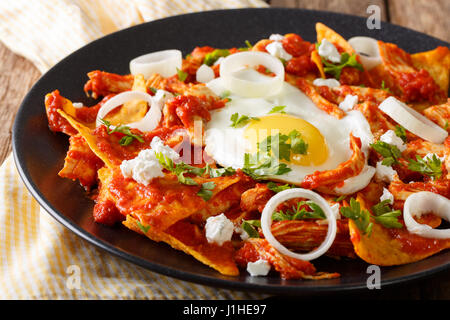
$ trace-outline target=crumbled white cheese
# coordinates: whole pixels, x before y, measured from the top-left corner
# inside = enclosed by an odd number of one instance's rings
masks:
[[[402,153],[405,149],[406,151],[407,146],[400,137],[397,136],[393,130],[388,130],[387,132],[380,137],[380,141],[382,141],[391,145],[392,145],[396,146]]]
[[[150,144],[151,149],[154,153],[155,155],[161,153],[166,157],[169,158],[174,161],[178,160],[180,157],[178,153],[176,151],[169,147],[165,145],[164,144],[163,142],[159,137],[155,136],[152,140]]]
[[[216,243],[219,245],[223,245],[224,242],[231,240],[234,230],[234,225],[222,212],[222,214],[208,218],[206,221],[205,229],[207,241],[210,243]]]
[[[197,82],[204,83],[206,83],[214,79],[215,78],[215,74],[213,69],[209,66],[205,64],[203,64],[197,69],[196,74],[196,78]]]
[[[383,165],[381,160],[380,162],[377,162],[376,167],[375,179],[378,181],[383,181],[389,183],[394,179],[394,177],[397,173],[392,167]]]
[[[352,95],[348,94],[350,95],[346,95],[345,99],[339,104],[339,108],[347,112],[353,109],[353,108],[358,102],[358,96],[356,95]]]
[[[125,160],[121,163],[120,168],[122,173],[124,177],[129,178],[133,178],[137,182],[146,185],[150,184],[150,181],[157,177],[163,177],[164,175],[162,171],[162,168],[153,151],[147,149],[140,152],[136,158],[129,160]]]
[[[73,102],[72,104],[74,108],[78,109],[83,107],[84,106],[83,103],[79,102]]]
[[[254,262],[248,262],[247,266],[247,270],[250,274],[252,276],[266,276],[269,272],[271,268],[270,264],[265,260],[261,259],[258,260]]]
[[[384,188],[383,189],[383,193],[381,197],[380,198],[380,202],[387,200],[389,200],[389,204],[393,204],[394,202],[394,197],[390,191],[388,189]]]
[[[151,149],[141,150],[136,158],[122,161],[120,168],[124,177],[133,179],[137,182],[142,184],[147,185],[155,178],[164,176],[161,165],[156,157],[156,154],[161,153],[165,156],[175,161],[179,159],[180,157],[178,153],[169,147],[164,145],[162,141],[159,137],[154,137],[151,142]]]
[[[249,239],[249,235],[248,234],[243,228],[239,226],[235,226],[235,227],[234,231],[238,234],[240,235],[241,240],[243,240],[244,241]]]
[[[333,88],[338,87],[341,85],[339,81],[335,79],[328,79],[318,78],[314,80],[313,83],[316,86],[326,86],[330,88]]]
[[[341,61],[341,55],[337,49],[332,43],[325,39],[323,39],[318,49],[318,52],[320,56],[334,63],[340,63]]]
[[[284,38],[284,36],[280,34],[272,34],[269,38],[270,40],[277,41],[282,41]]]
[[[266,46],[265,48],[267,52],[271,54],[272,56],[283,59],[287,61],[290,61],[288,60],[292,59],[292,55],[285,51],[281,42],[275,41]]]
[[[162,109],[166,101],[167,101],[175,96],[173,94],[167,91],[160,89],[158,89],[154,96],[152,98],[155,103]]]

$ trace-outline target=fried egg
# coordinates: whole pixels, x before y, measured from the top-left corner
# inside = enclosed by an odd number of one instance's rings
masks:
[[[369,124],[361,112],[355,110],[347,112],[345,117],[339,119],[318,108],[302,91],[284,81],[281,89],[274,95],[262,98],[245,98],[227,90],[224,81],[219,77],[206,84],[214,93],[220,96],[226,93],[230,99],[224,108],[212,111],[210,120],[207,125],[205,133],[205,152],[222,166],[237,169],[243,169],[245,153],[254,154],[258,151],[258,146],[265,138],[278,134],[287,135],[294,130],[300,133],[301,137],[308,145],[307,154],[291,154],[290,160],[279,160],[292,170],[284,174],[266,177],[267,179],[299,185],[306,176],[318,171],[331,170],[336,168],[340,164],[350,159],[352,152],[350,148],[350,134],[360,138],[363,151],[368,155],[369,145],[374,140]],[[256,81],[264,81],[265,76],[252,69],[240,72],[242,77]],[[232,127],[231,116],[236,113],[240,116],[250,117],[244,126]]]

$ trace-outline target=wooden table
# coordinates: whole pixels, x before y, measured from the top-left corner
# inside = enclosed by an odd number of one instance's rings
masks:
[[[280,7],[301,8],[332,11],[368,17],[368,13],[366,11],[369,5],[378,5],[381,10],[382,20],[407,27],[436,37],[446,41],[450,42],[450,20],[448,16],[450,12],[450,0],[272,0],[268,2],[274,7]],[[37,81],[41,74],[29,61],[13,53],[0,42],[0,118],[2,125],[0,129],[0,163],[11,153],[11,130],[15,114],[23,98],[32,85]],[[450,299],[450,272],[445,272],[424,280],[410,284],[391,287],[380,290],[366,291],[353,296],[359,298],[402,299]]]

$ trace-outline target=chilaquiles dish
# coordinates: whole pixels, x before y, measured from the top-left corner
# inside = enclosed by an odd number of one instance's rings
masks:
[[[45,104],[50,130],[68,135],[70,146],[58,176],[78,181],[95,202],[93,218],[98,223],[117,228],[122,225],[157,242],[161,241],[187,254],[224,275],[276,276],[286,279],[327,279],[341,276],[332,270],[315,270],[314,260],[323,255],[338,258],[344,263],[350,259],[361,259],[370,264],[389,266],[407,264],[424,259],[450,247],[450,231],[445,227],[450,215],[450,104],[448,98],[450,59],[450,49],[442,46],[427,52],[409,54],[394,44],[358,36],[347,40],[323,24],[317,23],[317,42],[312,43],[293,33],[283,35],[273,34],[253,44],[247,41],[235,48],[196,47],[184,58],[179,50],[163,50],[138,57],[130,62],[130,74],[120,75],[98,70],[90,71],[83,91],[99,103],[88,106],[71,101],[56,90],[46,95]]]

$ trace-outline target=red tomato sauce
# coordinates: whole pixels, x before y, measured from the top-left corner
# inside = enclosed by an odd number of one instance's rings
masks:
[[[63,98],[60,94],[58,90],[56,90],[49,94],[45,98],[45,102],[48,121],[50,129],[55,132],[61,132],[65,133],[69,135],[74,135],[78,132],[70,124],[67,120],[60,115],[57,110],[60,109],[62,110],[63,102]]]
[[[431,75],[425,70],[423,69],[419,71],[412,73],[400,73],[398,81],[399,85],[402,87],[403,91],[402,99],[405,101],[420,101],[424,100],[429,101],[433,103],[437,103],[442,100],[445,100],[445,94],[435,82]]]

